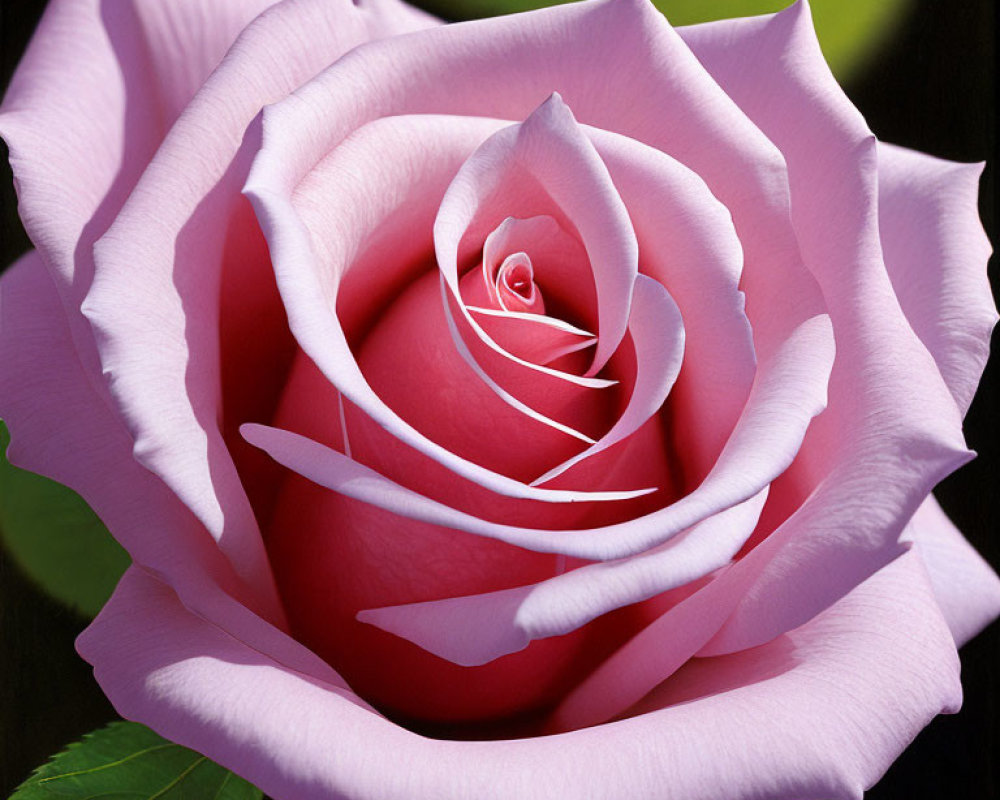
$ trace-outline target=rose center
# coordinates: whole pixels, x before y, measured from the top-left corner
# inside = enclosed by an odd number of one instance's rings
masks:
[[[534,270],[530,257],[524,252],[517,252],[507,256],[496,271],[495,276],[491,278],[488,267],[484,269],[484,278],[487,282],[490,294],[495,297],[500,308],[506,311],[545,314],[544,302],[534,280]]]

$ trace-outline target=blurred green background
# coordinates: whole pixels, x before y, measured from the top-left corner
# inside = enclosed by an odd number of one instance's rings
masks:
[[[126,559],[76,497],[41,479],[13,472],[0,462],[0,527],[6,530],[7,548],[0,548],[0,797],[4,797],[38,765],[68,742],[116,717],[71,644],[106,595]],[[995,12],[993,0],[946,4],[936,0],[812,0],[813,11],[824,52],[845,89],[880,138],[956,160],[979,161],[995,157]],[[938,718],[916,741],[865,800],[930,797],[974,799],[1000,797],[996,753],[1000,751],[998,668],[1000,661],[1000,624],[963,650],[964,709],[958,716]],[[981,457],[945,482],[937,492],[946,510],[993,565],[1000,566],[1000,543],[995,535],[1000,514],[1000,439],[995,409],[1000,408],[1000,368],[994,359],[966,422],[967,439]],[[43,0],[0,0],[0,85],[5,86],[44,6]],[[787,4],[779,0],[656,0],[674,24],[774,11]],[[0,145],[0,270],[30,246],[18,222],[5,151]],[[418,4],[447,19],[466,19],[545,5],[535,0],[425,0]],[[995,169],[991,164],[984,174],[980,206],[988,234],[995,241]],[[32,537],[42,533],[61,546],[55,559]],[[45,531],[33,511],[40,503],[55,514]],[[39,589],[39,584],[58,585],[56,597]],[[61,535],[74,528],[86,539]],[[997,285],[995,258],[990,267]],[[89,570],[73,569],[86,561]]]

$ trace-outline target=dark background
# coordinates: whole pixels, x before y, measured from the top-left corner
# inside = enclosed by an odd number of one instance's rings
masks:
[[[965,0],[955,3],[915,0],[909,15],[893,37],[846,88],[879,138],[959,161],[992,161],[983,178],[980,207],[986,229],[996,248],[995,161],[995,13],[992,0]],[[64,745],[116,716],[91,677],[89,667],[74,654],[73,641],[86,622],[37,591],[0,550],[0,797],[4,797],[39,764]],[[965,705],[958,715],[936,718],[866,797],[870,800],[925,798],[1000,799],[1000,698],[1000,624],[996,624],[962,650]],[[993,358],[965,424],[967,440],[980,457],[941,484],[936,493],[947,512],[995,569],[1000,567],[1000,453],[1000,358]],[[5,87],[44,4],[41,0],[0,0],[0,84]],[[5,150],[0,145],[0,268],[30,246],[17,221]],[[995,256],[989,265],[995,293],[1000,283]],[[994,352],[1000,349],[1000,335],[994,335]]]

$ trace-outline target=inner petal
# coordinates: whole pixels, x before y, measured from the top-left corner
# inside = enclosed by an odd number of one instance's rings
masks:
[[[545,314],[582,329],[594,336],[599,330],[596,290],[593,274],[587,252],[577,235],[572,233],[552,216],[540,215],[525,218],[507,217],[486,236],[482,249],[483,270],[498,269],[508,255],[520,252],[528,254],[531,261],[536,286],[542,293],[545,305]],[[473,304],[462,286],[462,295],[468,304]]]
[[[569,375],[558,376],[580,385],[588,385],[611,358],[625,334],[634,281],[638,271],[638,248],[628,215],[601,160],[561,100],[555,94],[521,124],[510,126],[493,135],[464,163],[443,198],[434,226],[435,249],[442,276],[455,299],[459,300],[458,274],[460,248],[471,232],[496,224],[501,214],[523,205],[519,187],[534,186],[534,194],[547,200],[546,205],[579,232],[596,289],[599,336],[590,365],[582,378]],[[460,310],[469,325],[488,347],[499,349],[463,305]]]
[[[383,312],[380,321],[358,348],[357,359],[364,376],[379,397],[417,429],[451,452],[525,482],[575,454],[587,443],[530,417],[501,399],[472,372],[456,348],[442,303],[438,273],[429,270]],[[613,423],[617,402],[615,389],[596,390],[578,386],[529,370],[483,346],[474,335],[466,331],[459,338],[490,379],[529,407],[590,437],[599,437]],[[510,340],[529,355],[539,354],[564,340],[548,335],[568,336],[557,329],[519,319],[482,317],[505,327]],[[482,281],[477,269],[464,276],[463,282]],[[542,471],[532,475],[531,469],[544,464]],[[503,437],[496,437],[496,430],[505,430]],[[484,436],[492,444],[484,449]],[[460,317],[453,309],[452,319]]]
[[[530,258],[527,253],[521,252],[509,255],[504,261],[496,275],[495,290],[499,304],[504,311],[517,311],[544,314],[544,301],[534,282],[534,272]]]
[[[586,254],[576,238],[570,235],[551,217],[541,216],[527,219],[507,218],[487,236],[483,245],[481,265],[468,270],[459,282],[461,300],[485,333],[506,353],[536,365],[551,365],[557,362],[556,369],[578,375],[585,372],[591,360],[588,356],[597,340],[592,330],[579,327],[571,321],[582,317],[596,323],[592,302],[594,293]],[[470,345],[478,350],[475,334],[457,314],[455,322],[463,330]],[[582,284],[590,291],[579,291]]]

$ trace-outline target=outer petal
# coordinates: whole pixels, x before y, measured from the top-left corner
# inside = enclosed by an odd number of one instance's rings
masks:
[[[154,95],[144,77],[149,73],[132,14],[103,18],[100,0],[79,2],[55,0],[48,6],[4,98],[0,120],[0,133],[8,144],[18,197],[19,212],[27,233],[51,270],[65,308],[77,347],[93,375],[99,376],[98,362],[89,328],[77,309],[93,277],[92,243],[108,226],[163,134],[163,124]]]
[[[89,367],[97,363],[89,328],[77,311],[93,277],[92,245],[110,224],[167,129],[232,43],[239,31],[273,0],[185,0],[167,3],[151,0],[132,4],[116,0],[53,0],[48,7],[4,99],[0,117],[0,134],[8,142],[19,195],[19,210],[29,235],[52,269],[81,355]]]
[[[240,575],[257,587],[273,586],[254,516],[219,429],[219,283],[228,225],[238,207],[245,164],[235,157],[247,126],[263,105],[282,96],[351,47],[376,35],[413,27],[417,14],[392,0],[378,0],[360,9],[345,1],[289,0],[270,9],[249,25],[172,130],[109,231],[95,247],[97,272],[83,308],[94,328],[112,393],[135,440],[136,457],[169,485],[214,535]]]
[[[915,547],[926,567],[935,596],[958,647],[970,640],[1000,614],[1000,580],[986,561],[975,551],[945,514],[934,497],[930,495],[917,510],[904,536],[915,542]]]
[[[79,651],[94,664],[96,677],[124,717],[141,719],[167,738],[196,749],[246,777],[277,800],[328,800],[332,797],[390,800],[540,800],[555,797],[650,800],[859,799],[921,728],[939,711],[954,711],[961,701],[956,652],[916,559],[908,555],[883,570],[805,627],[754,651],[694,662],[649,702],[650,711],[625,720],[562,735],[523,740],[468,742],[424,739],[360,707],[322,680],[308,679],[186,611],[167,587],[140,571],[129,571],[106,608],[78,641]]]
[[[979,219],[977,207],[981,164],[958,164],[880,142],[878,152],[879,229],[885,261],[894,290],[910,324],[930,352],[963,415],[967,412],[989,354],[990,334],[997,318],[985,266],[992,250]]]
[[[105,16],[134,15],[149,53],[150,68],[149,79],[159,102],[161,118],[167,127],[176,119],[218,64],[242,30],[257,16],[279,0],[137,0],[104,0]]]
[[[683,30],[685,39],[723,88],[779,147],[789,166],[792,219],[804,258],[820,284],[834,325],[838,353],[830,383],[830,405],[811,427],[792,474],[802,476],[801,485],[819,489],[788,522],[743,559],[739,569],[761,569],[761,575],[706,652],[727,652],[758,644],[806,620],[898,554],[901,529],[936,482],[967,460],[958,410],[933,361],[902,315],[885,271],[878,235],[878,188],[874,138],[831,76],[815,38],[806,2],[771,17],[713,23]]]
[[[256,615],[262,615],[280,624],[281,612],[261,587],[242,583],[207,532],[167,487],[132,458],[132,442],[118,419],[92,387],[74,349],[55,288],[38,255],[31,252],[4,274],[0,284],[0,413],[11,430],[10,460],[18,466],[47,476],[79,492],[139,564],[169,581],[186,606],[203,618],[211,619],[250,646],[268,648],[281,662],[333,682],[340,682],[335,673],[324,663]]]

